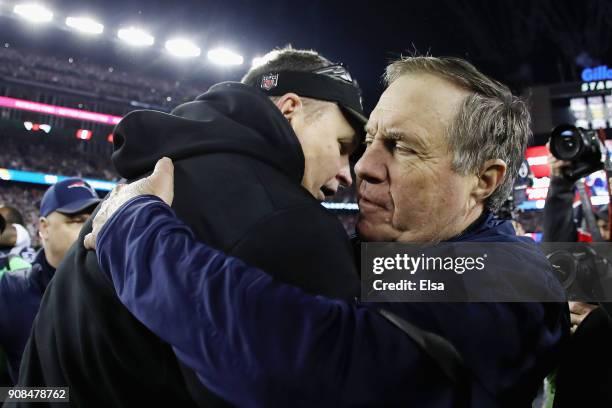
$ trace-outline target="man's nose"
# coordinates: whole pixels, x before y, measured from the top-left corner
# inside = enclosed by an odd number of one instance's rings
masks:
[[[368,146],[361,158],[358,161],[355,166],[355,173],[358,179],[364,180],[370,183],[379,183],[384,181],[387,176],[387,172],[385,164],[386,156],[388,153],[386,152],[382,143],[378,141],[374,141],[370,146]]]
[[[342,166],[339,172],[337,173],[336,178],[340,184],[342,186],[347,188],[351,186],[353,181],[351,176],[350,165],[349,161],[348,156],[343,156],[342,160],[343,160]]]

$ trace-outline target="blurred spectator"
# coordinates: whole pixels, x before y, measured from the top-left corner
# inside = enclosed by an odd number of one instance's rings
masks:
[[[70,178],[61,181],[48,188],[42,199],[40,207],[40,221],[39,236],[44,247],[35,255],[31,268],[7,271],[0,278],[0,347],[6,354],[9,364],[9,371],[14,382],[17,380],[21,357],[28,338],[43,295],[57,268],[69,249],[76,240],[84,223],[100,200],[93,188],[82,179]]]
[[[38,238],[38,205],[45,190],[45,186],[37,187],[33,187],[5,182],[0,183],[0,204],[9,205],[19,209],[23,216],[26,229],[27,229],[32,240],[32,246],[36,247],[40,246],[40,242]]]
[[[0,203],[0,215],[4,218],[6,226],[0,237],[0,252],[8,256],[19,256],[21,252],[30,248],[31,242],[31,236],[25,226],[24,218],[19,210],[12,206]]]

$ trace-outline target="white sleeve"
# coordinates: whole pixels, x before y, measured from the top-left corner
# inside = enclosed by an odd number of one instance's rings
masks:
[[[29,247],[31,244],[31,238],[26,228],[20,224],[12,224],[16,230],[16,242],[10,252],[10,255],[19,255],[22,250]]]

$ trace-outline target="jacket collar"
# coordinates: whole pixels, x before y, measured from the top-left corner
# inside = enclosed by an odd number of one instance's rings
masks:
[[[38,282],[41,287],[43,292],[46,288],[50,281],[53,277],[55,273],[56,269],[49,264],[47,260],[43,247],[37,253],[35,257],[33,262],[32,273],[32,278]]]

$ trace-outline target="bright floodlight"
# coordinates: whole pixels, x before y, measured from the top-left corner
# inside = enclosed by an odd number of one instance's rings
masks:
[[[221,48],[210,50],[207,54],[208,59],[212,62],[219,65],[241,65],[243,62],[243,57],[229,50]]]
[[[154,37],[142,30],[134,27],[130,27],[128,28],[120,29],[118,32],[118,37],[122,40],[126,42],[131,45],[138,46],[150,46],[154,44]]]
[[[53,13],[49,10],[41,5],[33,3],[28,3],[24,4],[19,4],[15,5],[13,9],[14,13],[18,14],[23,18],[31,22],[36,23],[42,23],[51,21],[53,17]]]
[[[88,34],[100,34],[104,31],[104,26],[100,23],[97,22],[92,19],[85,17],[67,17],[65,21],[66,25],[79,31]]]
[[[191,58],[200,56],[201,52],[200,48],[191,42],[185,39],[172,39],[165,42],[165,47],[168,52],[175,56],[183,58]]]

